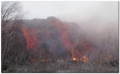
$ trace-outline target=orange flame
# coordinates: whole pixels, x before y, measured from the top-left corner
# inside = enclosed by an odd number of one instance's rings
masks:
[[[55,24],[59,34],[61,41],[62,45],[66,48],[66,46],[70,47],[66,49],[69,51],[70,51],[70,52],[74,58],[74,54],[72,50],[73,50],[72,44],[68,36],[68,32],[66,31],[65,33],[63,29],[64,27],[67,28],[65,23],[64,26],[60,24],[61,23],[57,20],[56,19],[56,24]],[[64,34],[63,35],[63,33],[64,33]]]
[[[26,47],[28,48],[28,49],[33,47],[34,45],[31,38],[29,36],[26,30],[22,28],[23,33],[27,43]]]
[[[83,63],[89,62],[87,57],[86,56],[82,56],[80,59],[80,61],[85,62]]]
[[[33,49],[34,51],[34,58],[35,56],[35,51],[36,49],[34,47],[38,42],[37,43],[37,38],[35,36],[35,30],[33,28],[32,30],[31,34],[32,32],[32,37],[29,36],[26,29],[22,28],[23,34],[26,40],[26,44],[27,42],[26,47],[26,48],[31,49]],[[34,62],[35,61],[35,57],[34,59],[30,59],[31,62]]]
[[[33,28],[32,33],[32,38],[29,36],[26,29],[22,28],[23,33],[27,43],[26,47],[29,48],[27,49],[33,48],[34,45],[37,44],[37,40],[35,36],[35,30]]]
[[[61,43],[65,49],[66,48],[72,54],[72,60],[76,60],[80,58],[80,61],[83,61],[83,62],[88,62],[88,58],[86,56],[82,56],[81,52],[79,52],[78,50],[76,50],[72,47],[72,43],[69,37],[69,33],[67,32],[67,30],[63,30],[63,29],[67,29],[67,27],[66,24],[62,25],[60,24],[60,21],[58,20],[55,21],[56,24],[55,24],[55,26],[57,28]],[[29,49],[34,49],[35,50],[35,48],[33,48],[38,42],[37,42],[37,39],[35,35],[36,33],[34,29],[33,28],[31,33],[32,37],[29,36],[29,34],[27,33],[27,30],[22,28],[23,33],[26,40],[26,43],[27,43],[26,47]],[[88,42],[87,41],[85,41],[82,43],[83,47],[88,50],[92,50],[92,48],[90,46],[88,46]],[[48,30],[45,30],[45,33],[49,35],[49,31]],[[82,56],[81,59],[80,56]],[[54,45],[53,46],[54,46]]]
[[[77,58],[72,58],[73,61],[77,60],[75,59]]]

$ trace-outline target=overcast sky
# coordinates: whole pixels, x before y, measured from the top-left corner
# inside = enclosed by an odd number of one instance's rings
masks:
[[[23,7],[24,11],[29,11],[26,16],[26,18],[31,19],[36,18],[40,18],[45,19],[50,16],[54,16],[63,21],[74,22],[81,26],[84,31],[84,33],[85,31],[90,38],[91,36],[91,40],[100,40],[97,38],[103,38],[100,36],[107,35],[109,33],[115,34],[112,36],[117,36],[118,34],[118,2],[110,1],[92,1],[84,1],[86,2],[80,1],[48,1],[43,2],[37,1],[38,2],[32,1],[29,2],[27,1],[24,2],[22,2]]]
[[[30,19],[37,18],[46,18],[50,16],[54,16],[58,18],[63,21],[74,22],[78,23],[79,24],[84,23],[84,25],[89,23],[90,24],[92,25],[90,26],[96,26],[100,28],[98,29],[102,29],[99,27],[103,27],[100,25],[105,25],[113,23],[117,26],[118,24],[118,2],[116,1],[24,1],[22,2],[23,8],[24,11],[28,11],[26,15],[26,18]],[[87,26],[89,25],[85,25]]]
[[[71,17],[73,17],[73,16],[78,18],[82,21],[84,19],[88,19],[92,17],[97,16],[103,18],[112,19],[110,18],[117,17],[118,15],[118,2],[107,2],[103,1],[105,2],[95,1],[97,2],[91,1],[92,2],[86,1],[85,2],[79,1],[55,1],[57,2],[53,1],[26,1],[22,2],[22,3],[24,11],[28,11],[28,15],[27,13],[26,18],[32,19],[35,18],[46,18],[50,16],[54,16],[62,18],[62,17],[68,19]]]

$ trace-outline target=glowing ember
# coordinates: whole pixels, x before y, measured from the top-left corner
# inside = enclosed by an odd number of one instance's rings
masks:
[[[111,55],[107,57],[105,57],[105,60],[108,60],[112,58],[112,55]]]
[[[73,61],[77,60],[75,59],[77,58],[72,58]]]
[[[85,62],[83,63],[89,62],[87,57],[86,56],[82,56],[80,59],[80,61]]]
[[[42,59],[42,63],[43,62],[46,60]]]

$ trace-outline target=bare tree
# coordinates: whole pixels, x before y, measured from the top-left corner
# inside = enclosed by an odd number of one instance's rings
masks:
[[[13,46],[14,48],[17,41],[15,40],[19,40],[17,38],[17,34],[19,33],[21,25],[20,25],[22,22],[21,18],[22,20],[24,13],[22,13],[22,8],[20,2],[18,2],[10,1],[12,2],[8,1],[5,1],[1,2],[1,20],[2,34],[2,63],[5,62],[9,55],[8,53],[11,52],[15,51],[13,50]]]
[[[8,2],[4,1],[3,3],[2,1],[1,8],[1,15],[2,27],[5,25],[7,25],[5,24],[11,20],[16,20],[14,21],[20,20],[23,16],[23,14],[21,10],[22,8],[20,4],[20,2]]]

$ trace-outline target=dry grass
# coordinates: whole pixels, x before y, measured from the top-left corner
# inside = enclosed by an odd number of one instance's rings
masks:
[[[92,62],[93,63],[88,62],[90,63],[86,63],[78,62],[74,63],[70,61],[65,62],[67,61],[64,60],[60,61],[61,60],[57,60],[57,61],[53,63],[54,62],[48,62],[50,63],[46,62],[42,62],[28,63],[24,65],[13,65],[8,69],[4,71],[1,72],[8,73],[118,73],[119,71],[119,66],[114,67],[110,65],[106,64],[105,65],[101,64],[94,63]]]

